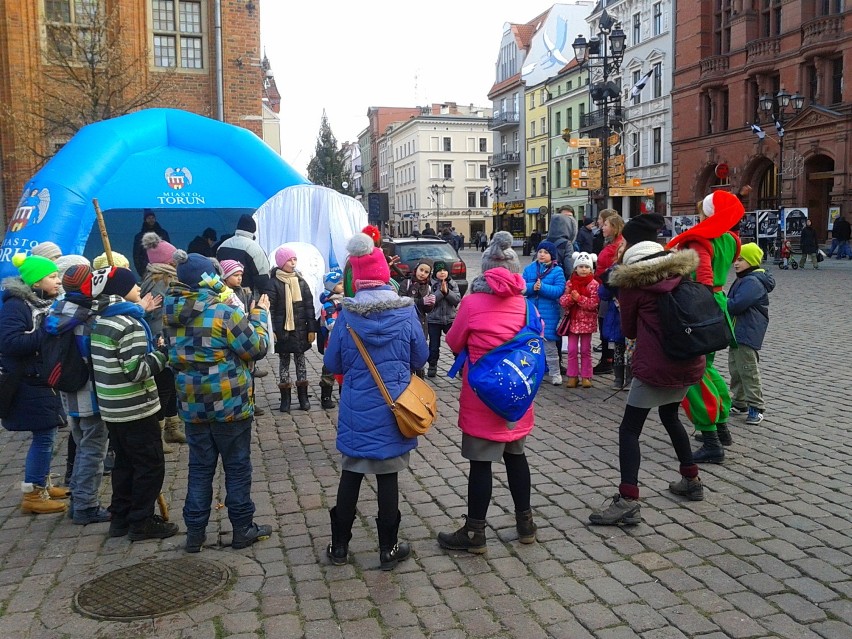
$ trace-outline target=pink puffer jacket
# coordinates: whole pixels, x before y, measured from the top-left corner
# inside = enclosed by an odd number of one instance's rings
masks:
[[[463,298],[451,329],[446,336],[447,343],[454,353],[459,353],[467,345],[471,362],[475,362],[488,351],[513,338],[526,323],[525,282],[520,274],[514,274],[503,268],[495,268],[485,272],[481,281],[479,277],[473,282],[470,293]],[[467,380],[467,365],[465,363],[459,410],[459,426],[464,433],[491,441],[506,442],[520,439],[529,433],[534,425],[534,411],[532,405],[512,429],[508,429],[507,421],[494,413],[480,400],[469,386]]]

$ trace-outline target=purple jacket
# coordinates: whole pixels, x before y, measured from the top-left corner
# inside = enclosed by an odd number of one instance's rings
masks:
[[[670,291],[698,266],[698,257],[694,250],[689,249],[666,254],[665,256],[620,266],[612,272],[609,284],[619,289],[618,299],[620,306],[622,330],[625,338],[637,340],[632,362],[632,372],[635,377],[652,386],[671,388],[682,388],[691,386],[701,379],[705,366],[705,360],[703,356],[681,361],[671,359],[665,355],[662,346],[664,338],[658,312],[658,296]]]

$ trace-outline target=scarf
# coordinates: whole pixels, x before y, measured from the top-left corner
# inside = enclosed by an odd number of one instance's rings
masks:
[[[303,301],[300,286],[300,279],[296,272],[289,273],[279,268],[275,273],[277,279],[283,283],[290,293],[286,297],[287,308],[285,308],[285,316],[284,331],[295,331],[294,303]]]
[[[155,345],[153,336],[150,327],[144,319],[145,312],[138,304],[126,301],[111,304],[102,311],[101,315],[105,317],[124,315],[132,317],[139,321],[145,331],[147,343],[147,352],[150,353],[155,350]]]
[[[594,275],[591,273],[585,276],[581,276],[575,272],[571,276],[569,281],[571,290],[575,290],[582,295],[586,295],[588,284],[594,279]]]
[[[166,282],[166,284],[171,284],[172,282],[177,280],[176,267],[166,263],[149,263],[146,268],[147,271],[146,276],[150,274],[153,279],[161,280]]]

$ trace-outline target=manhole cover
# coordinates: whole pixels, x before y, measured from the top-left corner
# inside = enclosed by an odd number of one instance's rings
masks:
[[[85,615],[102,620],[126,621],[167,615],[206,601],[221,591],[228,585],[232,574],[226,566],[208,560],[184,558],[180,559],[150,561],[115,570],[85,584],[76,592],[74,600],[77,609]]]

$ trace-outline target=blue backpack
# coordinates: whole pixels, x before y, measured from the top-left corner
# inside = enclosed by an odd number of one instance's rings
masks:
[[[515,422],[522,418],[532,404],[545,374],[546,365],[544,349],[543,325],[537,310],[530,300],[526,300],[527,308],[527,322],[515,337],[487,352],[474,363],[468,365],[468,383],[479,399],[493,412],[510,422]],[[457,357],[448,375],[453,379],[470,356],[466,347]]]

